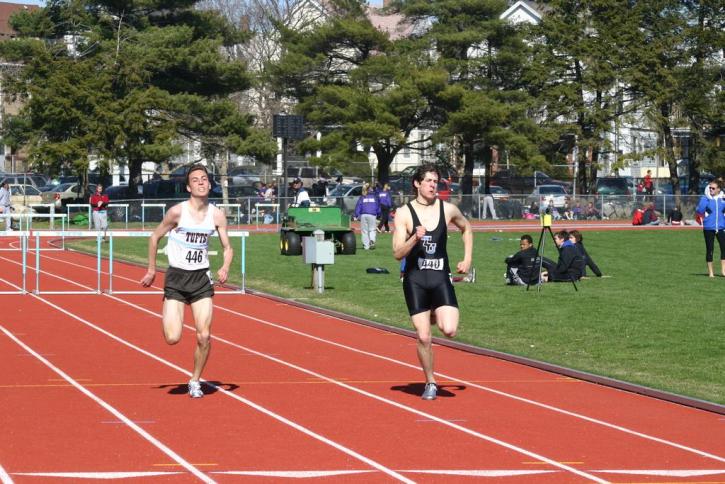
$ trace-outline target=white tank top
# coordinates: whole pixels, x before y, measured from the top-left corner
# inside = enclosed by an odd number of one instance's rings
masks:
[[[212,204],[208,205],[206,216],[201,223],[195,221],[191,215],[188,201],[183,201],[181,205],[181,214],[178,226],[168,233],[167,253],[169,266],[185,270],[209,269],[208,252],[209,239],[215,231],[214,214],[216,207]]]

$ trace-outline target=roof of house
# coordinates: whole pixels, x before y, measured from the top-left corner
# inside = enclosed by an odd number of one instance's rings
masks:
[[[16,33],[10,25],[9,21],[12,14],[22,10],[34,10],[40,8],[40,7],[36,5],[0,2],[0,38],[14,37]]]

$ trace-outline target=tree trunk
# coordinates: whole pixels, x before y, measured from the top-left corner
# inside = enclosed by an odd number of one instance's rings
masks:
[[[139,187],[141,187],[143,182],[141,177],[143,160],[128,159],[129,172],[128,191],[129,197],[134,198],[138,196],[139,191]]]
[[[470,194],[472,193],[474,161],[474,156],[473,141],[467,140],[463,140],[464,158],[464,164],[463,175],[460,186],[461,193],[466,194]],[[464,196],[461,201],[460,208],[462,212],[468,216],[471,215],[472,201],[470,196]]]
[[[671,106],[667,103],[660,104],[661,124],[661,131],[663,135],[665,147],[664,156],[669,168],[670,174],[670,183],[671,181],[676,206],[681,206],[681,192],[679,188],[679,179],[677,171],[677,161],[674,152],[674,142],[670,122]]]
[[[388,182],[390,177],[390,167],[397,152],[391,152],[387,150],[381,145],[374,145],[373,150],[377,159],[377,177],[380,184],[382,185]]]

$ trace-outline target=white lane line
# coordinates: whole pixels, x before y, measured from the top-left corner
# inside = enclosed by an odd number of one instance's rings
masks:
[[[213,483],[214,481],[146,431],[126,417],[125,415],[102,399],[91,392],[49,361],[16,337],[1,324],[0,329],[8,337],[21,347],[34,356],[45,365],[77,389],[124,423],[137,433],[172,459],[204,482]]]
[[[644,433],[616,424],[591,417],[506,392],[458,378],[454,376],[436,372],[437,376],[507,398],[572,417],[638,437],[718,461],[725,462],[725,457],[720,456],[672,441]],[[357,348],[302,332],[291,328],[219,305],[215,305],[216,308],[241,317],[326,344],[367,356],[389,362],[419,371],[418,367],[403,361]],[[320,314],[305,308],[295,308],[320,316]],[[329,318],[347,323],[349,322],[327,315],[321,315]],[[384,333],[383,330],[362,326],[369,329]],[[79,266],[95,272],[91,267]],[[71,265],[77,265],[71,262],[59,261]],[[49,273],[55,277],[68,280],[59,276]],[[263,299],[259,296],[250,295],[248,296]],[[130,281],[132,280],[123,276],[118,276]],[[127,304],[131,304],[123,300]]]
[[[654,436],[642,433],[625,427],[540,402],[458,378],[454,376],[436,372],[435,374],[441,378],[472,387],[504,397],[509,398],[565,415],[576,418],[645,439],[676,448],[725,463],[725,458],[717,455]],[[220,306],[215,305],[216,308],[247,319],[320,342],[360,354],[392,363],[419,371],[419,367],[400,360],[356,348],[340,343],[322,338],[287,327],[276,323]],[[301,308],[307,311],[312,311]]]
[[[212,471],[213,474],[265,477],[288,478],[298,479],[303,478],[315,478],[341,476],[359,474],[363,474],[376,472],[372,470],[341,470],[339,471]]]
[[[606,483],[607,481],[534,452],[445,420],[428,413],[413,408],[363,390],[285,361],[237,344],[216,336],[211,336],[216,340],[223,342],[231,346],[245,350],[261,357],[326,381],[357,393],[406,411],[437,422],[483,440],[496,444],[527,456],[547,463],[554,467],[562,469],[598,483]],[[380,470],[405,482],[413,482],[394,471],[314,432],[240,396],[206,382],[207,384],[232,397],[266,414],[324,442]],[[119,342],[175,369],[187,375],[191,373],[101,328],[41,297],[31,294],[31,296]],[[114,296],[103,294],[107,297],[159,318],[162,315]],[[195,327],[185,324],[187,329],[195,332]],[[70,281],[79,286],[86,287],[79,283]]]
[[[26,472],[24,473],[13,473],[13,475],[21,476],[42,477],[64,478],[77,479],[117,479],[138,478],[177,475],[181,472]]]
[[[299,431],[320,441],[403,482],[412,484],[412,481],[381,464],[355,451],[317,433],[245,398],[205,381],[207,385],[214,388],[224,394]],[[192,376],[190,372],[119,337],[62,308],[57,305],[34,294],[30,294],[30,296],[44,303],[120,343],[141,353],[188,376]],[[108,296],[129,305],[136,306],[112,296]],[[144,309],[155,316],[160,318],[160,315]],[[184,325],[189,329],[194,329],[190,326]],[[82,287],[82,284],[74,283]]]
[[[665,477],[692,477],[725,474],[725,469],[699,470],[656,470],[594,470],[591,472],[602,473],[627,474],[638,475],[664,476]]]
[[[472,477],[510,477],[515,476],[534,475],[558,472],[560,471],[546,470],[404,470],[400,472],[411,473],[441,475],[450,475]]]
[[[0,484],[13,484],[13,480],[11,478],[5,470],[1,464],[0,467]]]

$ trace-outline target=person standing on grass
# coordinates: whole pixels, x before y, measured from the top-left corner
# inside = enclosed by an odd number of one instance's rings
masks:
[[[721,275],[725,276],[725,200],[721,195],[721,182],[715,178],[708,185],[706,189],[706,194],[701,197],[695,211],[698,216],[702,219],[703,229],[706,246],[706,260],[709,277],[714,278],[713,260],[714,240],[717,238],[720,249]]]
[[[0,214],[5,215],[5,222],[6,230],[12,230],[12,220],[9,214],[11,213],[11,192],[9,188],[9,182],[5,179],[0,187]]]
[[[180,341],[183,328],[184,306],[190,304],[195,323],[197,344],[194,355],[194,368],[188,387],[189,395],[193,398],[204,397],[200,382],[201,374],[209,356],[213,305],[212,300],[214,293],[208,258],[209,238],[217,231],[223,250],[223,263],[217,274],[219,283],[226,283],[233,256],[233,251],[229,242],[226,217],[222,211],[208,201],[211,185],[206,167],[196,163],[187,171],[186,184],[191,198],[172,207],[150,237],[148,251],[148,271],[140,282],[145,287],[152,286],[156,272],[156,256],[159,239],[169,233],[167,248],[169,267],[165,275],[163,314],[163,331],[166,342],[172,346]]]
[[[451,222],[461,230],[464,248],[464,258],[456,266],[458,273],[468,273],[472,262],[473,240],[471,225],[456,206],[438,199],[435,192],[440,178],[436,165],[426,164],[418,167],[411,182],[417,192],[416,199],[397,210],[394,221],[395,229],[393,236],[393,255],[398,260],[405,260],[403,287],[407,307],[417,334],[417,353],[426,381],[422,399],[431,400],[436,398],[438,389],[435,381],[431,326],[434,322],[445,336],[451,338],[456,335],[459,322],[459,312],[457,300],[452,284],[447,249],[447,227]]]
[[[365,250],[374,249],[376,242],[377,218],[380,217],[381,209],[377,193],[371,189],[369,184],[365,183],[362,188],[362,193],[357,201],[354,216],[356,219],[360,220],[361,235],[363,246]]]
[[[107,216],[107,207],[110,202],[108,195],[103,193],[103,185],[97,184],[95,193],[90,196],[89,202],[92,208],[92,216],[93,224],[96,230],[102,230],[104,233],[104,240],[106,237],[106,232],[108,227]]]

